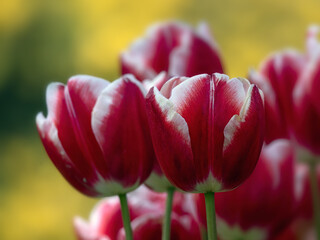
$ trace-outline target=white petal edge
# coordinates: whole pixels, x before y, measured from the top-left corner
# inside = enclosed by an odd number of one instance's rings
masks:
[[[183,117],[175,111],[175,105],[161,94],[158,89],[154,88],[152,88],[153,93],[155,97],[155,99],[159,107],[163,113],[165,113],[167,122],[173,123],[177,130],[182,136],[184,141],[190,148],[191,150],[191,141],[189,133],[189,129],[187,123]]]
[[[91,223],[86,221],[82,218],[78,216],[75,216],[73,220],[73,224],[77,234],[79,236],[83,239],[89,240],[98,239],[99,235],[96,229],[91,226]]]
[[[72,82],[75,82],[75,84],[81,84],[86,83],[93,82],[95,83],[87,84],[85,85],[89,88],[84,90],[91,92],[94,94],[92,95],[98,96],[104,88],[108,86],[110,83],[110,82],[104,79],[88,75],[76,75],[71,77],[70,77],[68,81],[68,84]]]
[[[250,85],[250,86],[247,93],[246,98],[242,107],[239,114],[233,115],[232,117],[227,124],[224,129],[224,134],[223,153],[231,143],[236,132],[240,125],[240,123],[245,121],[246,114],[248,109],[250,108],[252,92],[254,85]]]
[[[90,214],[89,219],[90,224],[94,229],[98,229],[100,225],[103,220],[106,210],[106,206],[107,204],[108,208],[111,208],[119,204],[119,199],[117,196],[113,196],[101,200],[96,204]]]
[[[181,104],[181,101],[184,101],[184,99],[187,99],[189,94],[193,91],[193,84],[197,84],[196,83],[199,79],[203,79],[206,78],[211,79],[210,75],[206,74],[202,74],[189,78],[182,79],[181,83],[176,86],[172,88],[170,100],[175,106],[177,110]]]
[[[57,95],[59,88],[65,88],[65,85],[61,83],[57,82],[53,82],[48,85],[46,89],[46,100],[47,108],[48,114],[47,112],[48,119],[52,119],[54,114],[55,114],[57,98],[58,97]]]
[[[68,168],[73,168],[73,164],[69,157],[65,151],[58,136],[58,131],[55,125],[51,122],[49,118],[46,119],[43,114],[44,113],[38,113],[36,117],[36,125],[37,125],[41,135],[41,138],[46,139],[47,141],[51,141],[54,145],[57,151],[63,159],[65,162],[65,167]],[[47,140],[46,138],[46,133],[44,128],[45,124],[49,124],[50,128],[48,134],[47,132]]]
[[[197,27],[196,30],[198,35],[210,45],[213,49],[215,51],[219,54],[220,53],[219,48],[211,31],[209,25],[205,22],[200,22]]]

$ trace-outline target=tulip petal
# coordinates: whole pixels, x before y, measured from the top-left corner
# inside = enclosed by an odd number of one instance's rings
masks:
[[[93,168],[96,172],[105,177],[108,175],[108,171],[107,166],[104,161],[102,152],[93,133],[91,126],[91,114],[94,106],[98,97],[104,88],[108,86],[109,82],[99,78],[88,76],[76,76],[69,79],[67,87],[65,90],[66,101],[68,109],[71,119],[73,128],[79,148],[82,152],[87,162],[91,163]]]
[[[110,171],[110,178],[121,182],[125,188],[144,181],[150,173],[155,158],[152,149],[152,144],[147,121],[145,106],[145,101],[144,97],[145,91],[142,85],[131,75],[126,75],[120,79],[113,82],[101,93],[93,110],[92,117],[92,128],[96,138],[103,152],[104,160]]]
[[[163,71],[156,76],[156,77],[151,80],[149,80],[147,79],[142,82],[143,85],[147,91],[153,87],[153,86],[159,89],[160,90],[165,83],[169,80],[168,75],[166,72]]]
[[[193,154],[193,164],[197,181],[202,182],[209,175],[210,161],[208,161],[211,153],[210,141],[210,132],[212,129],[210,123],[212,119],[212,109],[211,105],[213,104],[213,86],[211,76],[203,74],[185,80],[172,89],[172,93],[169,100],[173,103],[176,112],[183,117],[187,124],[191,141],[191,145]]]
[[[264,124],[264,117],[262,93],[255,85],[251,85],[247,92],[247,96],[239,115],[234,115],[227,124],[224,130],[223,159],[223,164],[217,165],[212,170],[216,178],[223,179],[223,184],[226,189],[231,189],[237,186],[249,176],[253,170],[259,157],[261,148],[263,142]]]
[[[100,240],[99,235],[90,225],[90,224],[81,218],[79,217],[75,217],[73,221],[73,223],[76,234],[78,240]]]
[[[197,33],[200,37],[200,38],[204,40],[218,53],[219,53],[219,49],[217,45],[217,43],[214,38],[209,26],[206,22],[200,22],[197,27]]]
[[[179,22],[167,22],[169,23],[157,24],[148,29],[145,37],[137,40],[134,44],[131,45],[129,50],[121,54],[121,66],[122,74],[128,73],[132,73],[141,81],[155,77],[157,73],[164,71],[168,72],[169,76],[192,76],[198,74],[206,73],[223,72],[222,66],[217,48],[211,36],[209,36],[210,32],[208,28],[205,24],[201,24],[196,32],[189,26]]]
[[[153,48],[153,43],[142,38],[137,40],[131,45],[129,50],[122,53],[120,57],[121,65],[121,73],[123,74],[127,74],[131,73],[135,75],[140,81],[142,81],[146,79],[152,79],[157,73],[152,69],[148,66],[150,59],[149,54],[150,54],[149,50]]]
[[[70,116],[67,107],[64,93],[65,91],[65,85],[58,83],[52,83],[48,85],[46,93],[46,99],[48,111],[48,116],[46,121],[51,122],[47,128],[47,131],[54,128],[57,132],[57,137],[56,139],[60,141],[63,149],[79,172],[86,181],[90,182],[96,178],[96,174],[92,170],[91,166],[87,161],[79,149],[79,146],[75,143],[77,143],[76,137],[73,131]],[[52,158],[51,157],[52,161],[57,161]]]
[[[202,39],[190,31],[186,31],[181,34],[180,39],[180,44],[171,52],[170,57],[170,65],[168,71],[169,75],[174,76],[185,76],[189,77],[200,74],[207,73],[223,73],[222,65],[220,61],[220,57],[216,51],[207,43],[207,41]]]
[[[162,161],[158,163],[164,171],[168,179],[174,183],[175,185],[184,190],[192,190],[195,184],[195,178],[191,177],[194,172],[194,165],[188,126],[184,118],[179,113],[175,111],[175,107],[173,103],[162,95],[156,88],[152,88],[147,95],[147,110],[149,123],[150,125],[153,144],[158,157]],[[177,176],[176,172],[182,173]]]
[[[57,129],[53,123],[50,119],[45,119],[42,113],[39,113],[36,118],[36,122],[39,134],[43,144],[50,158],[54,164],[64,177],[73,187],[82,192],[90,196],[97,196],[98,194],[97,192],[93,191],[91,187],[86,178],[82,177],[86,175],[79,171],[70,159],[64,149],[59,139]]]
[[[269,81],[263,75],[258,72],[252,70],[249,74],[249,81],[257,85],[263,92],[266,97],[265,100],[265,113],[266,117],[265,126],[265,139],[266,143],[270,143],[275,139],[284,138],[288,138],[287,124],[286,123],[278,103],[278,99]]]
[[[147,30],[147,33],[145,38],[138,39],[135,43],[133,43],[128,51],[123,53],[121,57],[122,67],[122,74],[132,73],[141,81],[146,79],[152,79],[158,73],[162,71],[167,71],[169,66],[169,56],[170,52],[175,45],[174,41],[175,37],[173,36],[174,24],[167,27],[162,24],[156,24]]]

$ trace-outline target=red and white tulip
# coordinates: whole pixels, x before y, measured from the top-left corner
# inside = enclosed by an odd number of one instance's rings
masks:
[[[210,33],[209,27],[205,23],[200,24],[196,30],[185,24],[178,22],[166,22],[153,25],[147,31],[145,36],[135,41],[129,48],[121,54],[121,68],[122,74],[131,73],[135,75],[140,81],[147,79],[153,79],[159,72],[166,71],[170,77],[175,76],[193,76],[197,74],[207,73],[209,74],[217,72],[223,73],[222,65],[218,48]]]
[[[40,112],[36,118],[37,128],[46,151],[54,164],[69,183],[79,191],[90,196],[106,196],[122,194],[134,190],[147,179],[153,167],[154,155],[146,114],[145,103],[145,90],[140,82],[130,75],[126,75],[111,83],[105,80],[89,76],[77,76],[70,78],[66,86],[60,83],[53,83],[48,86],[46,95],[48,110],[47,118]]]
[[[189,78],[183,77],[175,77],[166,82],[160,90],[152,87],[147,96],[147,111],[153,143],[158,161],[164,173],[173,185],[185,191],[192,192],[213,192],[230,190],[240,185],[252,172],[258,160],[264,136],[264,110],[262,93],[256,86],[251,84],[245,79],[238,78],[230,79],[226,75],[218,74],[209,75],[205,74]]]
[[[294,50],[288,50],[274,54],[263,62],[258,72],[252,71],[249,75],[249,80],[258,85],[263,91],[265,95],[266,111],[266,141],[270,142],[275,139],[282,138],[292,138],[307,150],[316,155],[320,155],[320,125],[318,124],[320,120],[320,109],[319,104],[320,98],[318,92],[320,85],[320,44],[317,39],[319,28],[313,25],[308,31],[306,45],[306,53],[300,53]]]

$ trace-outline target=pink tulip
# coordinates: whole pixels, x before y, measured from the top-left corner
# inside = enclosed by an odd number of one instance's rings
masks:
[[[275,236],[286,228],[291,222],[296,215],[298,210],[298,202],[301,200],[303,183],[295,177],[294,156],[294,152],[289,142],[284,140],[277,140],[264,147],[261,153],[260,159],[252,175],[243,184],[233,191],[216,194],[216,210],[218,221],[218,233],[221,240],[244,239],[264,240],[268,239],[273,240]],[[197,196],[199,218],[204,225],[205,217],[204,200],[201,195]]]
[[[142,187],[128,195],[128,202],[130,211],[134,240],[154,240],[161,239],[161,231],[163,215],[165,204],[166,195],[153,192],[144,187]],[[122,227],[121,217],[120,204],[117,198],[106,198],[99,203],[93,210],[88,223],[80,217],[75,217],[74,224],[77,236],[79,240],[102,240],[106,239],[115,240],[120,240],[125,239],[124,230]],[[192,240],[201,240],[200,228],[195,218],[190,209],[194,208],[194,204],[190,195],[184,195],[180,193],[176,193],[174,198],[171,228],[171,239]]]
[[[38,114],[36,120],[39,133],[44,146],[51,160],[69,183],[79,191],[90,196],[106,196],[122,194],[130,191],[136,188],[146,180],[152,170],[154,155],[145,110],[145,91],[140,82],[130,75],[126,75],[111,83],[102,79],[88,76],[77,76],[70,78],[66,86],[60,83],[53,83],[48,86],[47,95],[48,116],[44,117],[42,113]]]
[[[223,71],[218,49],[215,42],[211,36],[209,28],[206,24],[200,24],[196,31],[189,26],[179,22],[167,22],[154,25],[147,30],[146,36],[137,40],[131,45],[129,49],[121,54],[121,70],[123,74],[128,73],[132,73],[141,81],[145,79],[153,79],[156,75],[162,71],[168,72],[169,76],[193,76],[197,74],[206,73],[210,74],[215,72],[222,73]]]
[[[222,191],[235,188],[243,182],[252,172],[258,159],[263,141],[264,113],[262,92],[254,85],[250,85],[246,79],[236,78],[230,80],[226,75],[218,74],[209,75],[203,74],[191,78],[177,77],[171,79],[163,85],[160,92],[155,88],[151,89],[147,96],[147,110],[151,133],[157,158],[163,171],[169,180],[177,187],[185,191],[194,192],[211,192]]]

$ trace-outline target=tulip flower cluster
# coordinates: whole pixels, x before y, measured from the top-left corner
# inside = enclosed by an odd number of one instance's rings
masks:
[[[244,78],[230,78],[224,74],[219,50],[206,24],[200,24],[196,30],[182,23],[170,22],[156,24],[149,29],[144,37],[134,42],[120,57],[122,76],[113,82],[90,76],[76,76],[69,79],[66,85],[59,83],[51,83],[47,89],[47,118],[40,112],[35,119],[41,140],[51,160],[67,181],[80,192],[91,197],[104,197],[93,210],[88,222],[79,217],[74,219],[74,227],[78,240],[164,239],[209,239],[234,240],[238,239],[257,240],[315,239],[320,237],[320,201],[319,197],[320,169],[317,165],[320,152],[320,100],[316,90],[320,82],[320,43],[316,40],[318,28],[313,26],[308,33],[306,53],[289,50],[274,54],[263,63],[258,71],[250,71],[248,80]]]

